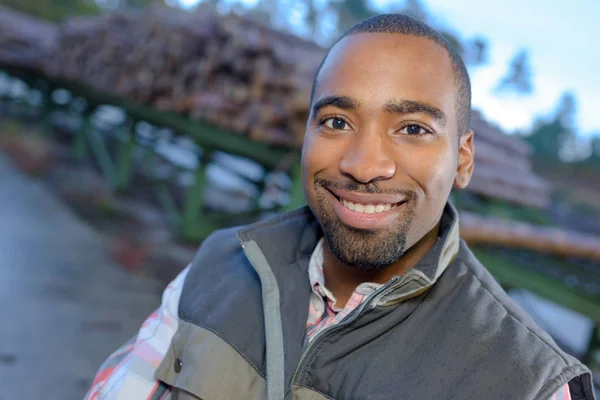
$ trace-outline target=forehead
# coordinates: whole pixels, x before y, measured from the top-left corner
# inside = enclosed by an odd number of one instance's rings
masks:
[[[455,118],[450,110],[454,108],[455,94],[455,76],[450,58],[446,50],[439,44],[427,38],[391,33],[365,33],[347,36],[333,47],[322,67],[316,83],[314,100],[322,96],[343,95],[355,98],[362,104],[376,105],[385,103],[391,99],[404,99],[424,102],[440,108],[450,117]]]

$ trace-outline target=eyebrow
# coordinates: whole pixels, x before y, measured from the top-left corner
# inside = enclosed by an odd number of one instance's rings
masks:
[[[440,109],[422,102],[407,100],[394,100],[387,103],[384,107],[386,112],[400,114],[421,113],[426,114],[433,118],[436,122],[442,126],[446,126],[447,119],[444,113]]]
[[[346,110],[355,110],[359,108],[359,102],[349,97],[345,96],[329,96],[318,100],[313,104],[312,109],[312,114],[314,115],[320,110],[325,107],[330,106],[334,106],[341,109]]]

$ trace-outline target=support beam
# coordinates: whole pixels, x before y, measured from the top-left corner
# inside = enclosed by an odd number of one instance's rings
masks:
[[[302,182],[302,176],[301,161],[298,159],[292,167],[291,171],[292,187],[290,195],[290,201],[286,207],[285,206],[286,210],[292,210],[302,206],[306,205],[306,200],[304,194]]]
[[[127,189],[131,183],[132,177],[133,155],[136,144],[135,137],[132,124],[126,123],[119,128],[121,132],[117,157],[116,176],[115,189],[119,191],[123,191]]]
[[[187,189],[185,200],[181,230],[182,235],[187,239],[202,239],[203,233],[198,231],[204,222],[202,210],[204,205],[204,191],[206,184],[206,165],[210,162],[212,155],[212,151],[205,148],[202,155],[197,169],[195,173],[195,178],[194,183],[191,187]]]
[[[500,283],[504,286],[508,285],[525,289],[549,300],[585,315],[596,321],[600,321],[600,304],[597,299],[581,293],[575,289],[568,288],[561,282],[542,275],[531,270],[524,266],[512,262],[508,262],[491,254],[480,248],[474,247],[470,247],[475,255]]]
[[[86,109],[82,116],[81,124],[80,128],[75,137],[71,145],[71,150],[73,158],[77,161],[82,161],[86,156],[88,152],[87,143],[87,138],[91,128],[92,128],[91,116],[92,112],[88,112]]]
[[[103,175],[110,187],[114,189],[117,185],[117,174],[116,167],[106,145],[106,140],[101,132],[100,132],[92,126],[90,126],[87,132],[89,147],[94,158],[98,164]]]

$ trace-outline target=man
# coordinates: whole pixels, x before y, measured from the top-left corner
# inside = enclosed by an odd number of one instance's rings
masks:
[[[512,301],[458,237],[458,216],[447,200],[452,186],[462,189],[469,183],[474,165],[473,132],[468,130],[470,115],[470,81],[462,60],[436,32],[422,23],[401,15],[380,15],[357,24],[332,47],[315,77],[302,157],[303,181],[308,207],[248,226],[216,232],[204,242],[190,266],[166,289],[161,307],[145,322],[136,338],[109,358],[97,376],[87,399],[391,399],[594,399],[589,369],[565,353]]]

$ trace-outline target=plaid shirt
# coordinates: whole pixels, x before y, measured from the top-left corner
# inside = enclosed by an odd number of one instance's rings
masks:
[[[112,354],[101,366],[87,395],[84,400],[150,400],[158,392],[164,390],[159,400],[171,400],[171,388],[164,389],[163,384],[154,378],[154,372],[166,354],[178,326],[178,303],[189,266],[172,282],[168,285],[163,294],[161,306],[146,319],[137,335]],[[363,283],[359,285],[343,308],[337,307],[335,298],[325,285],[323,270],[323,239],[321,239],[313,252],[310,260],[308,273],[312,291],[309,307],[309,314],[306,327],[306,343],[310,342],[317,333],[328,327],[336,324],[357,307],[372,293],[382,285],[373,283]],[[547,400],[571,400],[568,383]]]

